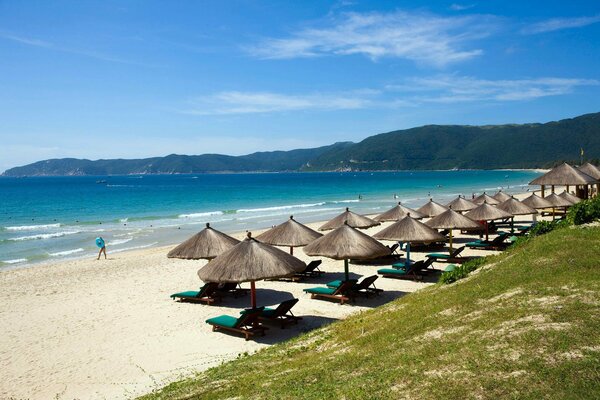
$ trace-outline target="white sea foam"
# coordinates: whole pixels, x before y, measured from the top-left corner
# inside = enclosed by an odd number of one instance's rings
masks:
[[[344,203],[357,203],[361,201],[357,199],[348,199],[348,200],[330,201],[329,203],[335,204]]]
[[[14,259],[12,260],[5,260],[1,261],[2,263],[9,264],[13,264],[26,262],[29,260],[25,259]]]
[[[114,250],[110,250],[110,253],[115,253],[132,250],[141,249],[142,249],[154,246],[158,244],[158,242],[154,242],[150,244],[137,246],[119,249]]]
[[[124,223],[128,222],[129,219],[127,218],[123,218],[119,220],[120,222]]]
[[[199,218],[203,217],[219,215],[223,215],[223,211],[211,211],[209,212],[194,213],[186,214],[182,214],[177,217],[181,218]]]
[[[33,225],[19,226],[11,226],[4,228],[8,231],[21,231],[40,230],[49,229],[53,228],[57,228],[61,226],[59,222],[54,224]]]
[[[261,208],[249,209],[241,209],[237,212],[243,212],[247,213],[252,212],[258,212],[273,211],[286,210],[300,208],[304,208],[320,206],[327,204],[324,202],[315,203],[301,204],[294,205],[278,206]]]
[[[126,243],[134,239],[132,238],[128,238],[126,239],[120,239],[109,241],[107,244],[111,246],[114,246]]]
[[[58,257],[65,256],[77,253],[83,252],[85,250],[82,248],[78,248],[76,249],[68,250],[59,252],[51,253],[49,253],[49,256],[54,257]]]
[[[66,232],[61,232],[45,234],[41,234],[14,238],[9,238],[6,240],[13,241],[39,240],[44,239],[55,238],[80,233],[80,231],[64,231]]]

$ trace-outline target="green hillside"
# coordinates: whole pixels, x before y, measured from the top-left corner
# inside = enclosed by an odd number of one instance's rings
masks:
[[[600,227],[560,229],[528,241],[498,256],[490,257],[484,266],[469,277],[450,285],[437,285],[403,297],[384,306],[356,315],[288,341],[206,371],[195,378],[175,383],[156,393],[143,397],[147,399],[414,399],[487,399],[508,398],[531,399],[585,399],[600,398]]]

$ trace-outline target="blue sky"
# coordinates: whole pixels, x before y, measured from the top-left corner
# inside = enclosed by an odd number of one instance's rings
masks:
[[[133,158],[164,155],[209,153],[244,154],[256,151],[310,147],[348,140],[357,141],[373,134],[428,124],[482,124],[542,122],[600,111],[600,2],[590,1],[272,1],[0,1],[0,170],[47,158]]]

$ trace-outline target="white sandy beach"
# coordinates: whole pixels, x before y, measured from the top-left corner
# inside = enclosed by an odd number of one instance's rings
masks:
[[[355,304],[342,304],[312,299],[301,290],[342,277],[343,262],[323,258],[322,270],[328,272],[323,278],[296,283],[265,281],[257,282],[257,300],[259,305],[271,306],[293,296],[301,299],[293,311],[304,319],[298,324],[283,330],[273,324],[264,338],[246,341],[240,336],[215,332],[204,322],[207,318],[223,314],[237,315],[241,309],[249,306],[250,297],[228,298],[212,306],[171,301],[169,294],[185,290],[195,290],[202,284],[195,272],[206,262],[169,259],[165,256],[171,247],[164,247],[112,254],[108,248],[109,260],[84,259],[1,272],[0,315],[2,322],[0,330],[0,398],[61,399],[114,399],[131,398],[159,388],[170,382],[234,358],[241,352],[252,352],[327,323],[382,304],[407,293],[416,291],[432,283],[379,278],[375,284],[386,291],[379,297],[358,300]],[[351,264],[350,271],[356,277],[376,274],[377,266]],[[463,255],[486,255],[494,252],[477,250],[466,250]],[[296,249],[295,255],[306,261],[310,260],[301,249]],[[391,223],[365,230],[371,235]],[[424,253],[413,252],[410,257],[417,260],[424,258]],[[456,246],[467,239],[458,235]],[[435,268],[442,269],[445,265],[437,263]],[[308,224],[316,229],[321,223]]]

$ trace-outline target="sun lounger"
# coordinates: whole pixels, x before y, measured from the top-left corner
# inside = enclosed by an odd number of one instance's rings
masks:
[[[511,235],[508,233],[502,233],[491,241],[479,240],[465,244],[470,248],[478,249],[483,250],[502,250],[506,248],[509,244],[504,242]]]
[[[463,247],[456,248],[452,253],[445,254],[447,253],[431,253],[426,255],[427,260],[428,259],[432,259],[433,261],[450,262],[458,262],[455,260],[459,259],[459,260],[463,257],[459,257],[460,253],[465,250],[465,246],[461,246]]]
[[[421,267],[417,263],[411,264],[407,266],[403,263],[401,264],[395,264],[392,268],[388,268],[380,269],[376,272],[384,277],[389,278],[405,279],[418,280],[422,280],[423,277],[420,271]]]
[[[172,294],[170,297],[174,300],[178,300],[182,302],[186,301],[189,302],[202,302],[210,305],[215,301],[220,299],[221,295],[218,290],[218,283],[209,282],[202,286],[199,291],[189,291]]]
[[[216,290],[221,296],[229,294],[233,295],[235,298],[246,295],[248,294],[250,290],[241,288],[240,284],[236,283],[229,282],[227,283],[223,283],[219,284]]]
[[[267,328],[258,323],[258,319],[264,309],[264,307],[245,310],[239,318],[227,315],[223,315],[207,319],[206,322],[211,325],[213,331],[224,330],[243,334],[248,341],[251,336],[260,333],[263,337]]]
[[[312,299],[319,298],[323,298],[330,299],[338,301],[343,304],[351,299],[351,289],[354,284],[356,284],[356,280],[343,281],[339,286],[335,288],[325,287],[316,287],[312,288],[304,289],[304,292],[310,293]]]
[[[297,324],[302,318],[294,315],[291,310],[294,306],[299,300],[295,298],[280,303],[276,308],[264,308],[264,309],[259,316],[259,320],[264,321],[277,322],[281,323],[282,330],[288,324]]]
[[[378,279],[378,275],[373,275],[365,278],[360,282],[355,283],[350,289],[353,295],[361,294],[365,294],[367,297],[371,294],[375,294],[377,295],[384,291],[375,287],[374,282]],[[325,285],[330,288],[337,288],[342,284],[342,280],[338,280],[330,282]]]

